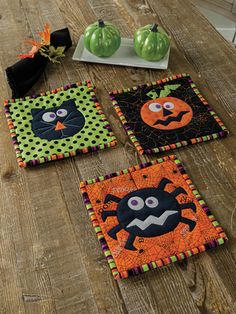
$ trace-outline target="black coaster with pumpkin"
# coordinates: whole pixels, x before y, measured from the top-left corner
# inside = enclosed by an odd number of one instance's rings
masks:
[[[207,102],[200,93],[188,74],[180,74],[155,82],[122,90],[115,90],[110,94],[113,104],[128,135],[140,154],[149,154],[176,148],[183,146],[226,136],[228,131],[214,111],[209,106]]]

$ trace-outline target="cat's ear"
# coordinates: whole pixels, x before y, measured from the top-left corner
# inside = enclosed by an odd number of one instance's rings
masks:
[[[39,109],[33,108],[32,110],[31,108],[31,113],[33,117],[37,116],[43,109]]]
[[[60,107],[68,107],[69,106],[71,108],[75,108],[76,110],[76,104],[74,100],[72,99],[71,99],[64,101],[61,105]]]

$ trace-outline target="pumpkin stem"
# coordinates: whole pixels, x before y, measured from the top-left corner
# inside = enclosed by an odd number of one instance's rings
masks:
[[[157,27],[158,29],[158,25],[155,23],[154,23],[151,28],[150,30],[153,32],[157,32],[158,31]]]
[[[98,26],[101,27],[105,27],[105,24],[103,20],[101,19],[99,19],[98,22]]]

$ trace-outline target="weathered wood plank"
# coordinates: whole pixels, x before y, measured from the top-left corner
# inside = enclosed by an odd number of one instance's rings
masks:
[[[236,201],[234,193],[236,187],[235,150],[235,133],[234,129],[236,110],[234,99],[236,92],[235,52],[194,8],[189,2],[178,0],[163,1],[119,0],[59,1],[33,0],[11,1],[1,0],[2,16],[0,20],[1,32],[0,77],[3,83],[1,100],[11,95],[4,79],[4,68],[16,60],[15,54],[25,49],[23,39],[34,35],[42,29],[45,22],[49,22],[53,30],[67,25],[70,29],[74,46],[87,25],[99,18],[105,18],[118,25],[123,36],[131,37],[136,27],[155,21],[162,23],[172,36],[172,49],[169,70],[159,71],[80,63],[71,60],[73,48],[69,50],[61,65],[48,65],[44,75],[33,88],[32,92],[38,92],[88,78],[96,84],[98,97],[119,141],[118,148],[49,164],[26,170],[18,169],[3,112],[0,113],[1,121],[0,166],[1,172],[0,189],[1,219],[2,223],[0,247],[1,253],[1,279],[2,287],[0,295],[1,312],[6,313],[159,313],[235,313],[235,263],[236,247],[232,240],[235,236],[235,215]],[[231,238],[228,245],[177,265],[119,282],[113,280],[83,204],[79,191],[79,181],[125,168],[148,158],[138,156],[122,128],[108,98],[108,92],[115,88],[122,88],[150,81],[178,72],[189,72],[203,93],[216,110],[231,131],[231,136],[223,140],[181,149],[175,152],[182,159],[204,198]]]
[[[144,283],[142,278],[138,279],[143,283],[140,285],[136,286],[130,291],[124,288],[127,285],[122,285],[122,283],[118,283],[121,288],[121,292],[123,297],[126,301],[126,305],[129,311],[135,311],[133,312],[139,311],[141,312],[146,311],[151,312],[155,310],[162,312],[168,305],[173,312],[180,313],[182,312],[182,309],[177,307],[174,302],[170,306],[169,302],[167,303],[163,302],[163,304],[161,305],[155,302],[157,295],[152,291],[151,287]],[[106,90],[108,86],[118,82],[116,78],[123,77],[122,73],[127,72],[132,74],[132,69],[128,69],[120,68],[112,73],[107,73],[103,70],[104,66],[96,65],[98,66],[93,66],[93,70],[97,71],[98,73],[102,73],[102,82],[100,79],[101,74],[97,79],[98,83],[96,84],[99,86],[103,85]],[[91,171],[92,172],[100,175],[103,174],[105,169],[102,172],[102,168],[100,171],[100,166],[98,162],[93,170],[93,164],[88,170],[85,164],[83,168],[82,166],[83,171],[87,173]],[[117,169],[117,162],[115,163],[115,167],[110,168],[114,160],[111,158],[107,158],[106,164],[109,165],[109,169],[107,166],[107,172],[113,171]],[[189,308],[190,306],[195,313],[199,312],[195,307],[191,299],[191,298],[186,297],[186,302],[185,307],[187,303]],[[106,2],[106,11],[108,16],[112,16],[112,11],[115,9],[113,3],[110,8]],[[141,69],[139,74],[136,70],[136,76],[139,81],[136,83],[142,83],[144,71]],[[132,302],[128,303],[134,296],[138,296],[135,304]],[[86,6],[83,6],[83,12],[86,12],[86,18],[90,15],[86,11]],[[133,25],[133,29],[129,28],[129,37],[134,30],[134,23]],[[104,101],[103,104],[105,108],[105,112],[109,104]],[[116,75],[116,76],[112,82],[111,75]],[[121,87],[125,87],[124,82],[119,82],[121,83]],[[108,113],[109,117],[110,122],[111,121],[110,117],[110,109]],[[117,76],[116,73],[118,70],[120,75]],[[116,153],[115,159],[120,153]],[[183,285],[182,290],[187,288]],[[120,12],[119,12],[120,16],[124,15]],[[80,165],[79,161],[76,161],[77,164]],[[131,83],[126,85],[127,86],[131,86],[129,85],[133,83],[129,82]],[[83,31],[83,28],[80,32],[80,35]],[[144,297],[140,297],[140,292],[141,294]],[[151,78],[147,78],[148,82]],[[123,8],[119,7],[117,9],[122,9]],[[126,79],[129,80],[129,75]],[[131,282],[135,279],[130,279]],[[81,176],[84,177],[83,172]],[[125,294],[123,293],[125,289]],[[128,19],[131,20],[131,17]],[[101,16],[99,15],[97,18]],[[99,89],[98,92],[99,95]],[[122,169],[122,167],[119,168]]]
[[[232,13],[236,14],[236,1],[234,0],[233,3],[232,9]]]
[[[232,3],[225,3],[227,4],[223,6],[221,5],[219,6],[218,4],[213,1],[210,0],[209,2],[204,0],[190,0],[193,4],[201,7],[212,11],[221,15],[235,22],[236,22],[236,16],[234,8],[235,4],[231,4],[234,2],[231,0],[229,1]]]

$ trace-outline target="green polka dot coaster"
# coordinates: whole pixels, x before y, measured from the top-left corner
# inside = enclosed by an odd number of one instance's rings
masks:
[[[16,151],[17,161],[20,167],[32,166],[50,161],[74,156],[78,154],[91,152],[110,147],[115,146],[117,141],[103,112],[101,107],[96,98],[93,86],[89,81],[69,85],[35,96],[28,96],[24,98],[17,99],[13,99],[5,101],[5,112],[14,146]]]

